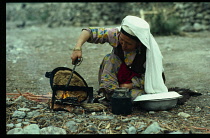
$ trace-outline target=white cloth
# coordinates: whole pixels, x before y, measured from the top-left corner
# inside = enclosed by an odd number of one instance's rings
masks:
[[[130,34],[130,35],[135,36],[136,36],[129,28],[128,26],[124,25],[120,26],[124,29],[123,30]]]
[[[168,92],[168,90],[164,83],[163,79],[162,78],[162,73],[164,70],[162,62],[162,59],[163,57],[161,53],[158,45],[153,36],[150,32],[150,27],[148,23],[144,20],[138,17],[134,16],[126,16],[122,21],[121,26],[128,26],[129,28],[147,48],[146,53],[146,66],[145,79],[145,83],[144,88],[146,93],[151,94],[157,93]],[[120,30],[121,27],[116,27]]]

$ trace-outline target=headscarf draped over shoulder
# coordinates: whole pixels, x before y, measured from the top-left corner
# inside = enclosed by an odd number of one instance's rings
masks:
[[[146,53],[146,66],[145,79],[145,83],[144,88],[146,93],[151,94],[157,93],[168,92],[168,90],[164,83],[163,79],[162,78],[162,73],[164,70],[162,62],[162,59],[163,57],[161,53],[158,45],[153,36],[150,32],[150,27],[148,23],[144,20],[138,17],[134,16],[126,16],[122,21],[122,22],[120,27],[116,27],[120,30],[121,30],[121,28],[128,33],[133,36],[137,37],[146,47],[147,48]]]

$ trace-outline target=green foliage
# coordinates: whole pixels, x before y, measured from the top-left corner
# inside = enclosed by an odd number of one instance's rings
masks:
[[[171,16],[167,17],[161,12],[159,13],[155,15],[154,14],[150,21],[151,29],[151,33],[154,35],[179,35],[180,33],[180,22],[179,18],[175,16]]]

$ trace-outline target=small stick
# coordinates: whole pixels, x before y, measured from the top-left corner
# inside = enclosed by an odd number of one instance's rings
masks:
[[[192,128],[202,130],[208,130],[209,132],[210,128],[204,128],[192,126]]]
[[[21,94],[13,93],[6,93],[6,95],[19,95]]]
[[[17,92],[22,96],[22,94],[16,87]]]

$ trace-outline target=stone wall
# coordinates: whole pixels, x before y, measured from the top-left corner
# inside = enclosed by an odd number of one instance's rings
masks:
[[[210,30],[210,3],[208,2],[184,2],[180,3],[175,3],[175,8],[177,13],[176,14],[181,18],[182,22],[184,25],[182,28],[182,30],[187,31],[197,31],[206,30]]]
[[[141,9],[148,11],[165,8],[167,12],[167,10],[175,9],[172,14],[177,15],[181,20],[183,24],[182,30],[187,31],[193,31],[210,30],[210,3],[206,2],[173,2],[158,3],[144,2],[134,3],[130,2],[124,3],[125,2],[117,3],[112,3],[102,2],[98,3],[86,2],[79,3],[73,2],[75,3],[6,3],[6,21],[10,21],[17,22],[17,24],[27,25],[34,24],[47,24],[48,27],[69,26],[102,26],[107,25],[120,24],[122,19],[127,15],[133,15],[140,16],[139,11]]]

